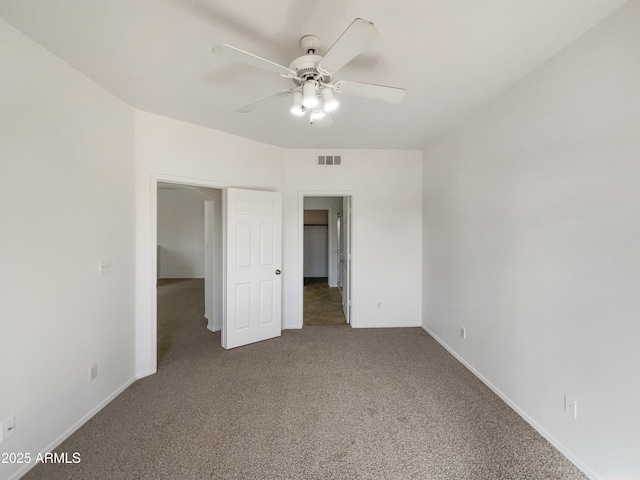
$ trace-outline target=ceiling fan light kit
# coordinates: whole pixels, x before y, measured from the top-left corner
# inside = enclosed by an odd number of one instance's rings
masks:
[[[295,85],[292,89],[277,92],[236,110],[240,113],[247,113],[267,103],[272,99],[285,95],[292,95],[293,101],[290,111],[294,116],[304,116],[307,110],[311,110],[309,124],[321,123],[325,126],[331,125],[331,119],[327,113],[335,111],[341,103],[334,97],[333,93],[357,96],[392,103],[399,103],[405,96],[406,90],[401,88],[341,80],[332,84],[334,74],[358,55],[381,35],[372,22],[357,17],[323,57],[315,54],[320,42],[317,36],[309,35],[302,37],[300,44],[304,54],[293,60],[288,68],[226,44],[219,45],[213,48],[213,52],[248,65],[278,74],[293,81]]]

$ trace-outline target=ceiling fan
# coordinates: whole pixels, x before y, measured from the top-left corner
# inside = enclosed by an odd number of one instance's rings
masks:
[[[293,96],[291,113],[301,117],[310,112],[309,123],[328,127],[332,122],[329,114],[339,106],[339,102],[332,93],[351,95],[398,104],[405,96],[406,90],[402,88],[341,80],[332,83],[334,74],[352,60],[381,35],[373,23],[361,18],[356,18],[327,52],[323,57],[315,54],[320,42],[319,38],[313,35],[304,36],[299,42],[304,54],[294,59],[288,67],[281,65],[226,44],[217,45],[213,49],[213,53],[222,55],[233,60],[280,75],[293,81],[294,87],[275,93],[237,109],[238,113],[247,113],[280,97]]]

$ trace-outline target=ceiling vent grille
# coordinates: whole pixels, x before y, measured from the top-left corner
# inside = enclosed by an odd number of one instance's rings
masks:
[[[342,164],[342,160],[341,155],[317,155],[317,166],[339,166]]]

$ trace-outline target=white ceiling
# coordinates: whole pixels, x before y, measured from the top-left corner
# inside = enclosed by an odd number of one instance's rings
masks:
[[[486,103],[624,4],[626,0],[283,0],[1,0],[0,17],[136,108],[288,148],[366,148],[421,149],[446,129]],[[286,66],[301,53],[298,40],[307,33],[319,36],[323,43],[318,53],[322,55],[357,16],[374,22],[383,35],[379,41],[336,74],[334,78],[404,87],[408,90],[405,100],[397,106],[343,95],[332,128],[318,129],[289,113],[290,98],[284,97],[256,112],[237,114],[235,108],[290,86],[290,80],[227,60],[211,53],[213,45],[227,43]]]

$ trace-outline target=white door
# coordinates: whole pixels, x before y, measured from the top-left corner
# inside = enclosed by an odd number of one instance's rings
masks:
[[[276,337],[281,335],[281,283],[282,201],[279,193],[228,188],[225,190],[226,216],[225,252],[226,264],[225,313],[222,328],[222,348],[229,349]]]
[[[344,197],[343,210],[343,223],[342,227],[343,241],[343,257],[344,261],[341,268],[343,269],[343,308],[347,324],[351,324],[351,268],[352,246],[351,236],[352,228],[352,201],[351,197]]]
[[[343,236],[342,217],[343,213],[338,213],[336,219],[336,235],[338,243],[337,252],[338,286],[342,296],[343,284],[343,278],[344,274],[343,270],[344,258],[344,245]]]

